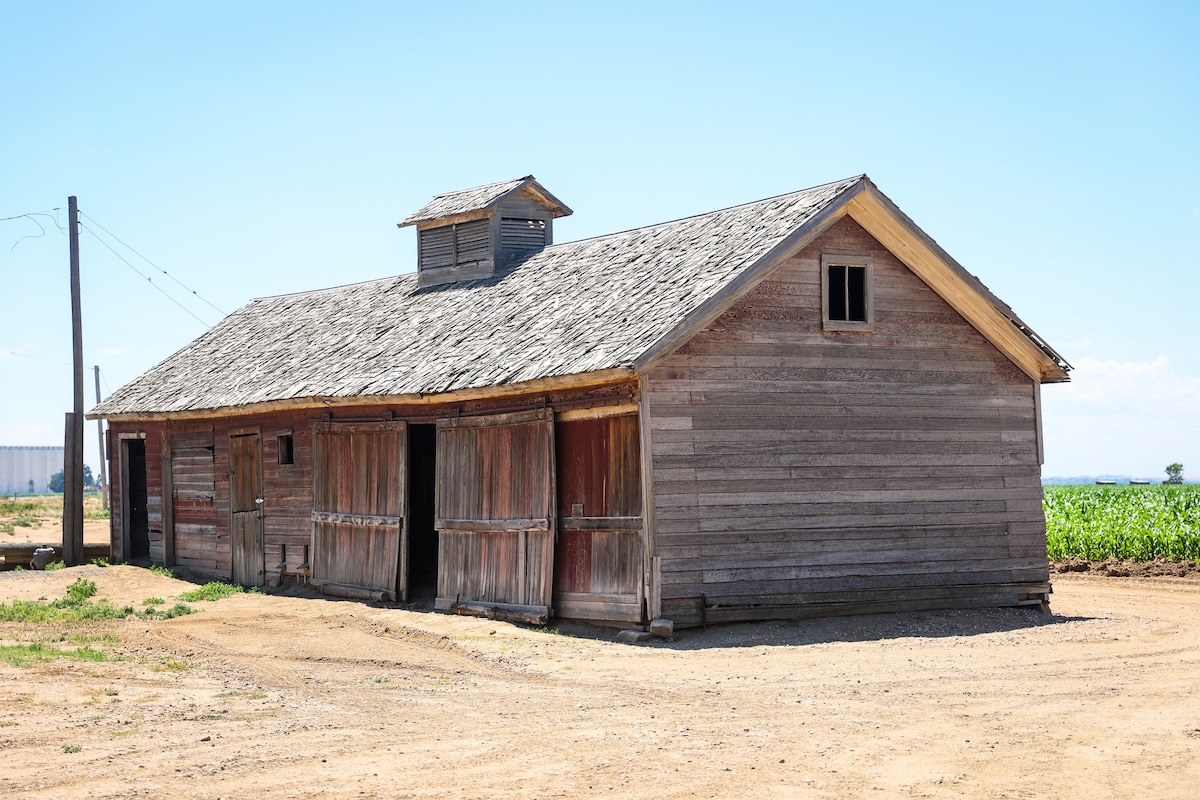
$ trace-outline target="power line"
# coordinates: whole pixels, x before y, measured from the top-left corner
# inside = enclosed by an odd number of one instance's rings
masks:
[[[99,370],[101,381],[104,385],[106,391],[108,395],[112,395],[112,391],[108,384],[105,376],[103,370]]]
[[[36,215],[49,215],[49,212],[61,210],[58,208],[53,208],[37,212],[30,212],[2,218],[0,218],[0,222],[24,218]]]
[[[23,353],[15,353],[11,350],[0,348],[0,356],[15,356],[19,359],[28,359],[31,361],[43,361],[47,363],[55,363],[60,366],[65,367],[70,367],[71,365],[65,361],[56,361],[53,359],[42,359],[42,357],[34,355],[26,355]]]
[[[152,266],[187,291],[222,315],[227,315],[224,311],[203,297],[199,295],[197,291],[190,288],[129,245],[87,214],[81,211],[81,216],[85,217],[97,227],[136,255],[144,261]]]
[[[148,282],[165,297],[175,304],[207,328],[212,327],[210,325],[169,294],[149,276],[140,271],[92,230],[81,223],[80,227],[84,229],[115,256],[137,274]]]
[[[45,236],[46,230],[42,225],[35,217],[43,216],[48,217],[54,220],[55,226],[59,229],[60,233],[65,233],[64,228],[58,223],[57,214],[52,214],[48,211],[53,211],[57,212],[60,209],[53,209],[43,212],[34,212],[2,218],[0,218],[0,222],[21,219],[28,219],[40,228],[40,234],[30,234],[22,237],[15,241],[10,250],[11,253],[24,240],[30,238],[41,238]]]

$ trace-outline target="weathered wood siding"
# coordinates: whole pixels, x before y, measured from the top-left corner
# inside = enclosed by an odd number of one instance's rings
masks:
[[[656,529],[655,554],[660,560],[662,613],[684,623],[700,621],[700,595],[708,597],[707,620],[774,615],[779,608],[835,602],[828,610],[937,604],[1002,603],[1019,595],[1010,585],[1048,581],[1033,382],[856,223],[845,217],[648,374]],[[874,267],[874,333],[821,333],[820,259],[823,252],[870,254]]]
[[[120,498],[119,435],[145,433],[152,558],[161,563],[163,556],[162,537],[153,532],[163,531],[162,467],[165,461],[171,471],[175,564],[203,575],[228,579],[232,576],[230,477],[230,433],[258,429],[262,455],[263,539],[266,583],[276,583],[284,576],[307,576],[311,571],[314,498],[314,428],[353,419],[360,422],[410,419],[429,422],[450,416],[471,419],[488,412],[537,407],[626,405],[636,400],[636,382],[571,388],[525,396],[510,395],[437,405],[362,406],[339,409],[336,414],[312,409],[172,421],[165,448],[162,436],[167,424],[161,421],[113,422],[110,428],[113,498]],[[553,562],[553,521],[545,502],[554,492],[548,487],[534,504],[541,509],[540,518],[547,521],[546,531],[527,532],[524,558],[527,565],[524,588],[512,587],[511,596],[537,597],[547,603]],[[114,504],[111,532],[114,557],[121,557],[121,504]],[[291,435],[293,444],[293,464],[279,464],[279,435]],[[500,509],[495,498],[489,500],[489,514]],[[501,492],[514,488],[511,482],[498,485]],[[505,471],[501,481],[513,481],[512,475]],[[408,490],[401,477],[398,489]],[[531,513],[532,505],[518,513]]]
[[[258,416],[254,419],[262,428],[264,520],[264,542],[267,583],[278,583],[283,575],[295,576],[308,574],[303,566],[310,558],[313,500],[313,419],[310,414],[293,412]],[[291,434],[293,443],[293,464],[280,464],[278,448],[280,434]]]

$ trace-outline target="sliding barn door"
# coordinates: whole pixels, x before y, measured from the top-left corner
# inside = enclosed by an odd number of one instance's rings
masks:
[[[549,409],[521,413],[439,421],[437,435],[436,527],[439,533],[437,607],[445,609],[497,608],[522,614],[534,621],[550,617],[555,527],[553,412]]]
[[[405,479],[407,454],[406,427],[404,422],[356,423],[322,422],[316,425],[314,433],[315,454],[312,523],[312,582],[333,593],[379,592],[387,599],[406,596],[406,572],[402,559],[406,552]]]
[[[577,619],[638,622],[643,617],[642,501],[638,417],[634,415],[559,421],[556,431],[556,449],[558,505],[558,543],[556,549],[554,605],[560,615]]]

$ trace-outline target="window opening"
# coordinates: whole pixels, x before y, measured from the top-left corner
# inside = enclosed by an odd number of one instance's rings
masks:
[[[867,322],[866,307],[866,266],[829,265],[829,317],[830,321]]]
[[[293,434],[289,433],[277,434],[277,460],[279,465],[290,465],[294,464],[294,445]]]
[[[869,256],[846,256],[822,255],[822,282],[824,306],[823,330],[870,332],[873,327],[872,264]]]

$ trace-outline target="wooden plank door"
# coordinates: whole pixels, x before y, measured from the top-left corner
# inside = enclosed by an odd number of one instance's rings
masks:
[[[234,583],[252,586],[262,585],[265,573],[265,563],[263,541],[263,507],[260,435],[256,432],[230,435],[230,481],[232,526],[232,579]]]
[[[560,615],[578,619],[639,622],[643,616],[642,510],[638,419],[635,414],[559,421],[556,427],[556,455],[559,520],[555,562],[554,605]]]
[[[382,599],[407,598],[407,530],[406,517],[407,425],[403,422],[356,423],[322,422],[314,426],[314,493],[312,517],[312,583],[332,593],[357,594],[362,592],[379,593]]]
[[[438,421],[437,434],[436,527],[439,543],[436,607],[476,614],[482,609],[502,609],[529,621],[545,621],[551,615],[555,514],[553,449],[553,412],[548,408],[523,413]]]

